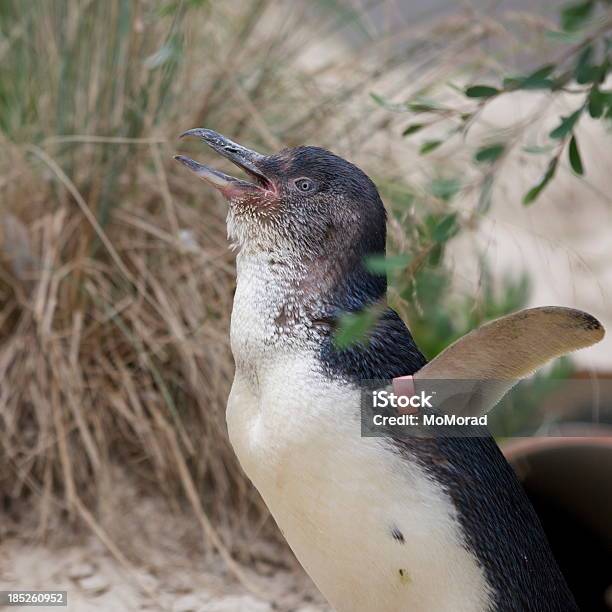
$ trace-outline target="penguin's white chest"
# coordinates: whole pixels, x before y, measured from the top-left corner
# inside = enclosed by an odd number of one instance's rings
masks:
[[[460,611],[472,612],[490,609],[490,592],[475,556],[466,549],[451,501],[439,485],[430,479],[417,463],[397,454],[384,439],[360,437],[359,391],[330,380],[317,371],[315,354],[278,351],[275,356],[261,361],[255,373],[238,368],[228,403],[227,420],[231,442],[247,475],[257,487],[300,562],[337,612]]]

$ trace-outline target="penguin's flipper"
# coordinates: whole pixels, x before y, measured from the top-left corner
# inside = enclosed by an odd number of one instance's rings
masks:
[[[484,414],[494,407],[518,380],[526,377],[552,359],[599,342],[606,332],[600,322],[592,316],[582,311],[563,307],[538,307],[520,311],[490,322],[474,330],[456,341],[414,375],[415,381],[442,380],[448,381],[463,380],[473,383],[468,395],[463,388],[460,395],[477,397],[477,401],[463,401],[464,408],[460,414],[476,416]],[[452,384],[445,384],[444,394],[449,400],[452,394]],[[450,402],[455,413],[457,402]]]

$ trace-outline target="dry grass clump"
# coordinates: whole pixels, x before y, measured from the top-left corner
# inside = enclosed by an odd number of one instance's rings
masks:
[[[0,493],[7,508],[15,500],[26,500],[37,510],[39,534],[44,535],[57,512],[93,523],[98,504],[112,492],[111,466],[120,464],[147,490],[158,489],[170,500],[188,499],[199,515],[210,541],[216,538],[200,500],[205,500],[206,512],[236,529],[253,509],[253,495],[238,466],[225,434],[224,407],[233,372],[227,332],[234,282],[233,259],[225,243],[224,209],[206,196],[192,180],[169,182],[168,171],[172,148],[166,141],[194,123],[199,112],[191,92],[208,83],[211,65],[197,66],[197,53],[187,57],[181,50],[189,33],[186,8],[170,8],[168,16],[159,16],[151,4],[114,1],[106,3],[48,2],[35,13],[16,3],[6,7],[0,90],[5,105],[1,113],[0,182],[0,322]],[[206,15],[193,11],[199,26],[206,27]]]
[[[404,30],[414,35],[412,46],[382,44],[370,31],[361,49],[349,53],[331,44],[337,32],[359,20],[352,11],[315,10],[310,3],[210,3],[196,0],[169,2],[53,0],[36,5],[13,0],[0,5],[0,498],[8,509],[28,504],[36,510],[38,536],[46,533],[58,515],[82,520],[104,537],[96,516],[100,500],[113,494],[113,470],[118,464],[140,483],[143,492],[159,489],[177,508],[187,503],[198,516],[208,540],[221,549],[216,529],[237,536],[225,545],[233,548],[243,532],[266,514],[241,472],[225,435],[224,410],[233,370],[227,338],[234,282],[233,258],[225,242],[224,207],[196,181],[170,164],[177,134],[188,128],[206,125],[269,150],[308,140],[357,155],[374,130],[388,124],[387,111],[370,118],[373,107],[368,95],[412,53],[442,54],[416,26]],[[465,45],[480,40],[480,24],[452,22],[453,32],[465,27]],[[401,83],[395,72],[392,87],[399,90],[415,78],[409,70]]]
[[[55,182],[40,180],[22,159],[25,175],[7,190],[7,210],[3,211],[2,335],[0,359],[3,457],[0,485],[3,494],[16,498],[29,489],[41,507],[40,528],[44,533],[49,513],[55,504],[71,513],[82,503],[91,506],[101,494],[97,485],[106,481],[108,463],[126,464],[148,483],[174,498],[186,484],[182,476],[189,473],[202,494],[211,489],[217,494],[209,499],[222,506],[236,500],[236,493],[247,494],[225,436],[222,407],[233,375],[227,336],[233,282],[232,261],[222,240],[224,226],[223,217],[168,200],[168,208],[160,210],[159,193],[145,189],[137,208],[116,209],[104,230],[94,218],[81,194],[52,158],[41,150],[36,150],[75,201],[56,202]],[[190,228],[176,234],[168,232],[166,214],[180,227]],[[12,162],[3,158],[3,169]]]

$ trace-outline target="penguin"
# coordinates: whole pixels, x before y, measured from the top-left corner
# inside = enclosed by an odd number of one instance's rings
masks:
[[[182,134],[198,138],[244,171],[246,178],[237,178],[178,154],[175,158],[228,200],[227,235],[237,251],[237,277],[230,331],[236,373],[228,400],[226,417],[229,439],[247,476],[258,490],[298,560],[336,612],[520,612],[571,612],[579,609],[551,552],[540,522],[513,471],[490,434],[474,437],[433,436],[404,438],[361,436],[361,381],[390,380],[412,374],[415,384],[426,379],[488,379],[505,381],[480,402],[477,412],[486,412],[512,384],[552,358],[599,341],[605,332],[596,318],[575,309],[549,307],[526,310],[488,324],[461,339],[428,363],[399,314],[386,306],[387,279],[368,270],[365,258],[386,253],[386,212],[375,184],[360,168],[321,147],[301,146],[265,156],[208,129],[196,128]],[[376,304],[384,306],[366,341],[339,349],[334,334],[340,316]]]

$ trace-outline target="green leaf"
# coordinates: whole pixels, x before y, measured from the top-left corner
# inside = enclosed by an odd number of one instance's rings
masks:
[[[553,73],[556,68],[556,64],[547,64],[540,67],[529,75],[526,79],[528,81],[532,80],[537,81],[545,78],[549,76]]]
[[[409,125],[405,128],[404,129],[402,133],[403,136],[407,136],[415,133],[419,131],[425,127],[425,124],[421,123],[417,123],[415,124],[411,124]]]
[[[565,72],[556,77],[553,81],[550,87],[550,91],[558,91],[563,88],[567,86],[573,79],[573,75],[571,71],[565,71]]]
[[[528,205],[534,202],[538,197],[542,191],[550,181],[554,177],[558,163],[558,157],[553,157],[550,161],[547,169],[541,180],[527,192],[523,199],[523,204]]]
[[[584,173],[584,169],[575,135],[572,135],[570,142],[568,151],[570,164],[575,173],[582,176]]]
[[[568,134],[572,132],[583,110],[583,106],[576,111],[570,115],[561,117],[561,122],[555,129],[550,132],[549,136],[554,139],[561,139],[565,138]]]
[[[478,204],[477,209],[480,214],[485,214],[490,208],[492,201],[493,190],[494,182],[494,178],[495,178],[493,173],[488,173],[485,177],[482,184],[481,189],[479,196]]]
[[[529,75],[524,76],[510,77],[503,80],[504,89],[512,90],[521,89],[527,90],[544,89],[550,89],[553,84],[553,80],[549,76],[553,73],[556,68],[556,64],[549,64],[541,67]]]
[[[436,178],[432,180],[429,186],[429,190],[433,196],[447,202],[451,200],[459,191],[461,188],[462,184],[459,178],[454,177],[452,178]]]
[[[582,42],[583,40],[582,34],[577,32],[570,32],[555,30],[548,30],[544,33],[546,37],[557,42],[568,44],[577,44]]]
[[[436,243],[429,252],[427,260],[428,265],[435,267],[440,265],[444,252],[443,243]]]
[[[392,271],[406,268],[412,258],[409,254],[399,254],[401,255],[389,256],[387,257],[378,255],[365,258],[365,266],[367,270],[375,274],[383,275]]]
[[[588,100],[588,108],[590,116],[596,119],[602,117],[606,110],[606,108],[612,108],[612,91],[602,91],[595,85],[590,92]]]
[[[497,95],[501,92],[496,88],[491,86],[483,85],[476,85],[468,87],[465,91],[465,96],[472,98],[489,98]]]
[[[407,108],[414,113],[418,113],[437,112],[444,109],[434,102],[426,99],[419,99],[411,101],[407,103]]]
[[[432,238],[436,243],[441,244],[445,243],[459,231],[459,227],[457,223],[457,213],[453,213],[446,215],[437,223],[432,232]]]
[[[494,162],[502,156],[504,152],[506,147],[504,143],[497,143],[479,148],[474,157],[475,161],[479,163],[487,162],[492,163]]]
[[[564,31],[574,31],[580,28],[589,17],[594,9],[595,4],[594,0],[585,0],[587,1],[571,4],[561,11],[561,26]]]
[[[556,145],[548,145],[542,146],[533,144],[535,145],[527,145],[522,148],[523,152],[530,154],[534,154],[538,155],[551,153]]]
[[[370,96],[374,102],[380,106],[386,106],[388,103],[383,97],[373,92],[370,92]]]
[[[334,343],[337,348],[341,350],[366,340],[370,331],[374,326],[378,318],[378,314],[371,309],[358,312],[346,313],[341,316],[338,326],[334,336]]]
[[[597,80],[600,71],[592,64],[591,60],[593,56],[594,50],[592,45],[587,45],[580,54],[576,63],[575,74],[576,80],[579,84],[583,84]]]
[[[424,155],[433,151],[439,147],[442,143],[442,141],[438,140],[433,140],[429,141],[425,141],[420,148],[420,153]]]
[[[591,89],[588,100],[588,107],[589,113],[592,118],[600,118],[603,114],[605,107],[605,98],[602,94],[600,90],[595,86]]]
[[[392,112],[405,112],[407,109],[406,104],[399,104],[393,103],[389,101],[384,97],[370,91],[370,96],[375,103],[385,109]]]

